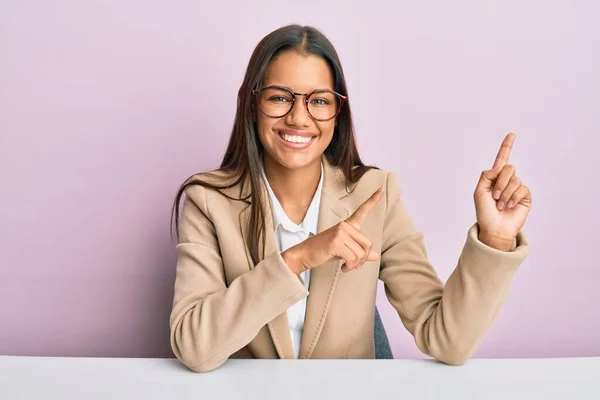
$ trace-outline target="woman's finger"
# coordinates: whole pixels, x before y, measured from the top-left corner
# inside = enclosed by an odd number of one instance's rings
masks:
[[[531,206],[531,194],[529,188],[525,185],[521,185],[513,194],[508,202],[507,207],[511,208],[520,203],[525,203],[522,205]]]
[[[513,195],[522,184],[519,178],[515,174],[510,180],[508,186],[503,190],[501,195],[497,203],[497,207],[499,210],[503,210],[506,208],[507,204]]]
[[[363,258],[367,258],[365,257],[369,254],[366,254],[364,249],[355,241],[348,235],[348,239],[344,245],[352,251],[356,258],[351,262],[346,261],[346,265],[349,269],[353,269],[362,263]]]
[[[365,202],[360,205],[350,217],[346,219],[346,222],[356,227],[360,227],[366,217],[369,213],[379,202],[383,196],[385,189],[384,187],[381,187],[371,195]]]
[[[495,169],[482,171],[474,193],[475,198],[479,193],[492,191],[492,187],[494,182],[499,175],[502,169],[500,167]]]
[[[357,257],[355,253],[348,247],[344,244],[341,244],[337,250],[337,256],[345,261],[341,268],[342,272],[346,272],[354,268],[353,265],[357,265]]]
[[[349,234],[351,238],[357,242],[364,250],[363,256],[359,263],[360,264],[366,262],[370,252],[373,244],[369,237],[351,224],[347,223],[348,222],[343,222],[343,227],[345,231]]]
[[[516,171],[513,165],[506,165],[502,170],[497,178],[492,190],[492,195],[495,200],[499,200],[501,195],[501,194],[508,185],[511,178],[515,175]]]
[[[503,141],[500,149],[497,155],[493,165],[492,169],[506,166],[515,140],[516,136],[513,132],[507,134]]]

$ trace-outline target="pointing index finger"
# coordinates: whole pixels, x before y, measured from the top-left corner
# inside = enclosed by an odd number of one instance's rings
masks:
[[[504,139],[494,162],[492,169],[495,169],[499,167],[503,167],[507,165],[508,161],[515,139],[516,135],[513,133],[509,133]]]
[[[363,203],[359,206],[356,210],[346,221],[358,226],[360,226],[374,206],[378,203],[383,196],[384,189],[385,188],[381,187]]]

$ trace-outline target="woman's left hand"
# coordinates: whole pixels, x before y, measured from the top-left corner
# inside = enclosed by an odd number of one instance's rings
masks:
[[[514,240],[524,224],[531,208],[531,193],[528,187],[517,177],[515,167],[507,163],[516,135],[510,132],[504,139],[491,170],[483,171],[474,193],[474,199],[479,230],[479,240],[491,247],[501,250],[508,251],[512,248]]]

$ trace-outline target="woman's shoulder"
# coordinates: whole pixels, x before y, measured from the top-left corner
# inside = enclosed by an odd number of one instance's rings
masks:
[[[197,202],[198,201],[206,202],[207,197],[221,196],[230,197],[239,197],[241,182],[240,176],[234,172],[220,169],[210,171],[200,172],[189,177],[184,183],[186,196]]]
[[[362,167],[356,166],[353,168],[356,173],[360,173],[363,169],[363,174],[360,179],[374,180],[378,180],[385,179],[388,173],[389,172],[377,166],[373,165],[367,165]]]
[[[399,196],[401,191],[401,186],[396,174],[392,171],[387,170],[377,167],[371,167],[373,168],[368,168],[358,180],[355,185],[355,190],[363,191],[369,193],[374,193],[378,188],[383,186],[388,194],[394,196]]]
[[[186,182],[204,182],[216,185],[221,185],[229,182],[235,179],[236,175],[234,172],[222,169],[217,169],[208,171],[199,172],[189,177]]]
[[[387,170],[380,168],[376,166],[365,166],[366,171],[362,173],[360,177],[357,182],[357,185],[380,185],[384,184],[397,183],[398,180],[396,174],[392,171]],[[355,167],[356,172],[360,167]]]

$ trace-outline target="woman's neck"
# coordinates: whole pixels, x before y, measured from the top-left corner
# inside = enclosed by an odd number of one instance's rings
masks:
[[[321,160],[319,159],[307,166],[301,169],[289,169],[283,166],[273,159],[269,157],[265,157],[264,162],[265,174],[274,193],[284,210],[287,216],[293,221],[298,224],[302,222],[317,189],[321,176]]]

